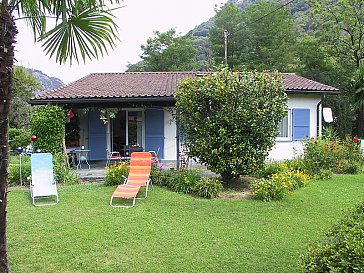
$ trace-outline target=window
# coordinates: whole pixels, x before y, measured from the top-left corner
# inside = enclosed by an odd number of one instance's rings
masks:
[[[292,111],[288,110],[286,113],[286,115],[280,123],[279,121],[279,132],[278,139],[281,140],[289,140],[290,138],[290,112]]]
[[[280,123],[279,121],[279,134],[276,140],[303,140],[310,135],[310,109],[294,108],[287,111],[286,115]]]

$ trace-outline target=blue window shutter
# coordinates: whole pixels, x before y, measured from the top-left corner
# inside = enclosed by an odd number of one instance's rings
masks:
[[[100,115],[100,111],[92,110],[94,111],[89,111],[88,120],[88,141],[89,145],[88,149],[92,150],[91,151],[89,157],[90,155],[90,160],[105,160],[106,158],[106,126],[99,117]]]
[[[292,127],[293,136],[293,140],[300,140],[305,139],[307,135],[308,137],[310,134],[310,109],[292,109],[292,123],[293,129]]]
[[[161,109],[146,109],[145,114],[145,146],[146,144],[145,150],[148,151],[152,150],[157,151],[159,150],[158,154],[158,158],[164,158],[164,111]]]

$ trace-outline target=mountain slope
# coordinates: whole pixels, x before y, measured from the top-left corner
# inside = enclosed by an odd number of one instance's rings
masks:
[[[43,73],[42,71],[30,68],[26,68],[29,73],[30,73],[40,82],[44,89],[42,92],[52,90],[63,86],[65,84],[58,78],[49,76]]]

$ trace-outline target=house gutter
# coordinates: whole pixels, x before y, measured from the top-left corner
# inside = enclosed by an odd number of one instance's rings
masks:
[[[109,97],[105,98],[100,97],[98,98],[75,98],[53,99],[31,99],[29,103],[32,105],[56,104],[82,104],[105,103],[134,103],[147,102],[145,103],[154,102],[172,102],[174,103],[176,101],[174,97],[154,97],[150,96],[152,97],[137,97],[117,98],[113,98]]]
[[[306,90],[294,89],[290,89],[285,91],[287,92],[285,93],[290,94],[317,94],[321,95],[330,94],[340,94],[340,91],[338,89],[330,90]]]
[[[321,98],[322,99],[318,102],[316,111],[317,115],[317,130],[316,137],[317,137],[321,136],[322,132],[322,102],[324,98],[324,95],[322,95]]]

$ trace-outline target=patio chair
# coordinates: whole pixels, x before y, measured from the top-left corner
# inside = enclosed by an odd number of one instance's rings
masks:
[[[53,172],[53,159],[51,153],[37,153],[35,154],[31,154],[31,172],[30,189],[32,201],[34,206],[56,205],[59,201],[58,194],[56,183]],[[55,201],[36,203],[36,200],[47,198],[54,198],[55,196]]]
[[[106,166],[109,166],[110,165],[112,161],[121,161],[123,158],[120,153],[121,152],[113,151],[109,151],[107,148],[106,151],[107,157]]]
[[[114,192],[111,197],[110,206],[117,207],[133,207],[135,204],[135,200],[140,189],[140,187],[145,186],[146,188],[145,194],[144,198],[146,198],[148,193],[149,184],[151,184],[150,174],[151,170],[151,154],[148,152],[135,152],[131,154],[129,170],[129,176],[125,179],[124,184],[119,185]],[[113,205],[113,198],[133,198],[133,204],[130,206],[121,206]]]

